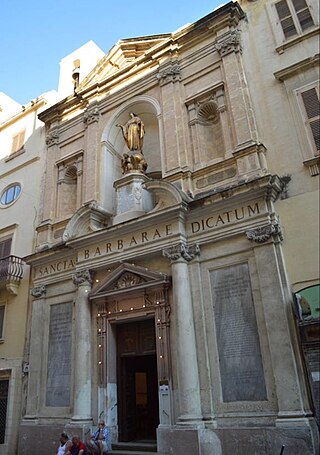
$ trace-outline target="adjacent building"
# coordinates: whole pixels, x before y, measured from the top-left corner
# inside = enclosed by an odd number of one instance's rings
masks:
[[[40,195],[39,188],[44,170],[44,158],[45,138],[42,123],[38,118],[38,114],[47,107],[54,94],[46,93],[23,107],[1,92],[0,97],[0,141],[1,145],[0,158],[0,454],[11,454],[17,452],[18,433],[23,407],[22,398],[28,367],[23,363],[29,296],[29,267],[24,264],[23,257],[34,251],[34,246],[36,221],[39,214]]]
[[[65,90],[72,92],[74,87],[94,66],[103,53],[93,42],[89,42],[62,60],[58,92],[52,91],[41,95],[24,106],[19,104],[4,93],[0,93],[0,271],[0,454],[11,455],[17,451],[19,427],[21,416],[25,414],[26,392],[29,365],[23,352],[29,352],[28,337],[28,319],[30,299],[29,281],[30,277],[30,267],[24,262],[23,257],[31,254],[35,248],[35,230],[38,224],[41,201],[41,188],[45,183],[45,166],[46,152],[45,133],[43,123],[38,117],[39,113],[64,97]]]
[[[34,252],[23,258],[31,268],[30,328],[24,361],[27,367],[26,409],[20,427],[19,454],[42,453],[43,444],[56,443],[61,428],[84,437],[101,416],[106,419],[113,441],[156,440],[159,452],[178,455],[280,453],[283,444],[291,454],[316,454],[318,439],[317,414],[315,406],[319,373],[315,360],[319,307],[315,299],[319,284],[317,236],[317,177],[319,170],[318,14],[316,2],[301,0],[227,2],[202,19],[171,34],[154,35],[120,40],[98,63],[88,75],[80,80],[77,61],[70,70],[74,82],[68,96],[38,115],[45,126],[46,155]]]

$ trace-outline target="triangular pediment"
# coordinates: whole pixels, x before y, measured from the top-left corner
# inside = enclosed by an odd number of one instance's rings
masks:
[[[132,64],[135,63],[151,49],[157,46],[171,37],[171,34],[163,34],[161,35],[155,35],[143,37],[124,39],[117,42],[111,49],[99,62],[96,66],[81,83],[78,90],[102,81]]]
[[[90,296],[90,300],[94,300],[98,298],[128,292],[146,289],[165,285],[169,283],[168,276],[160,272],[151,271],[143,267],[136,266],[127,263],[123,263],[113,271],[109,273],[104,282],[91,292]]]

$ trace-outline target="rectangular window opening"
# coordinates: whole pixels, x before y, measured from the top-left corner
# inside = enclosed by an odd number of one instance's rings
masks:
[[[306,0],[281,0],[277,2],[276,1],[275,6],[280,23],[285,39],[288,39],[296,35],[301,34],[306,30],[315,25],[309,7],[306,2]]]
[[[22,149],[23,145],[24,147],[25,137],[25,130],[23,130],[13,136],[12,140],[12,144],[11,153],[13,153],[17,152]]]
[[[7,417],[7,407],[8,397],[9,383],[9,379],[4,379],[6,380],[0,380],[0,444],[4,444],[5,442],[6,423]]]
[[[320,151],[320,109],[319,94],[315,86],[309,89],[301,92],[301,96],[306,115],[307,122],[306,122],[310,129],[311,135],[313,139],[317,153],[317,155]]]
[[[3,335],[4,321],[5,309],[5,305],[0,305],[0,340],[3,340]]]

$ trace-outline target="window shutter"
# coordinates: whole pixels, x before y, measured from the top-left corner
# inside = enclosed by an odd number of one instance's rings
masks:
[[[3,337],[3,327],[4,319],[5,307],[6,306],[2,305],[0,307],[0,339],[4,338]]]
[[[25,130],[22,131],[13,136],[12,141],[12,146],[11,153],[14,153],[18,151],[22,148],[24,144],[25,134]]]
[[[320,108],[319,97],[316,88],[312,88],[301,93],[301,95],[306,113],[308,121],[314,141],[316,146],[316,150],[320,152]]]
[[[12,239],[11,238],[0,242],[0,259],[3,258],[4,258],[10,255]]]
[[[281,0],[275,4],[276,9],[280,20],[280,22],[285,38],[288,38],[297,34],[297,32],[291,13],[286,0]]]
[[[302,31],[303,31],[310,27],[314,25],[314,23],[310,12],[305,0],[292,0],[293,5],[297,15]]]

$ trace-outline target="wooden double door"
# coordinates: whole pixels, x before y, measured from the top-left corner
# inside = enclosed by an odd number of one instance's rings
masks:
[[[159,423],[158,379],[157,370],[156,345],[154,320],[152,319],[118,325],[117,330],[117,345],[118,359],[117,357],[118,393],[119,441],[147,441],[156,439],[156,429]]]

